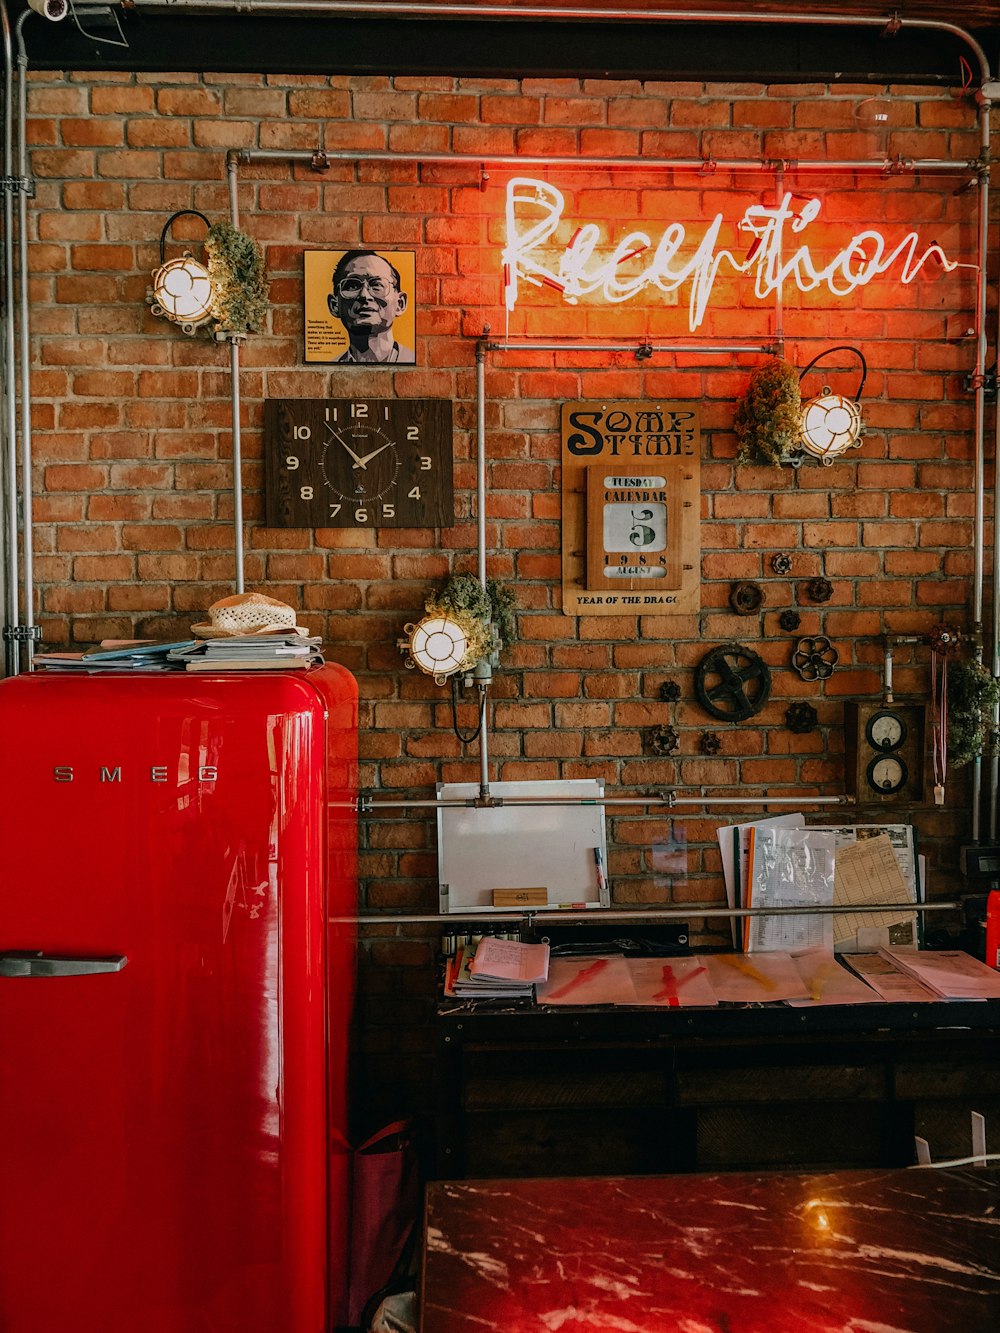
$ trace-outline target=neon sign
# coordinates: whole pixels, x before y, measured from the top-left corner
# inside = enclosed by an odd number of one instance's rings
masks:
[[[627,302],[647,290],[671,293],[690,283],[689,328],[693,332],[702,325],[719,269],[724,265],[739,275],[753,275],[755,296],[762,301],[791,282],[804,293],[823,287],[834,297],[846,297],[898,264],[898,282],[909,284],[931,258],[948,273],[958,267],[977,267],[950,260],[935,241],[920,250],[920,236],[913,230],[891,247],[882,234],[870,228],[857,233],[825,264],[819,265],[804,240],[791,249],[791,237],[800,237],[819,216],[822,205],[817,197],[796,208],[789,193],[774,206],[756,205],[747,208],[737,227],[754,238],[743,260],[718,244],[724,216],[717,212],[692,250],[683,223],[671,222],[656,243],[645,231],[629,231],[607,255],[597,253],[601,240],[601,227],[591,222],[580,225],[559,253],[552,239],[564,217],[565,199],[555,186],[533,178],[519,177],[509,180],[506,193],[506,241],[502,256],[506,309],[513,312],[523,283],[556,289],[570,305],[595,292],[609,303]],[[625,264],[648,255],[641,266],[625,270]]]

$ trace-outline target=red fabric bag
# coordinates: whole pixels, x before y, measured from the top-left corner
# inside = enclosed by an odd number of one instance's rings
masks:
[[[411,1133],[411,1121],[403,1120],[386,1125],[354,1150],[352,1168],[351,1243],[349,1279],[349,1324],[357,1325],[365,1306],[373,1296],[388,1284],[417,1222],[419,1202],[419,1187],[416,1155]]]

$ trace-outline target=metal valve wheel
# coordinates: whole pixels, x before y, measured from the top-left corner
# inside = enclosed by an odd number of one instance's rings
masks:
[[[786,710],[785,717],[787,729],[795,734],[806,734],[811,732],[816,728],[818,717],[817,710],[810,704],[806,702],[798,702],[790,705]]]
[[[811,681],[829,678],[839,660],[839,653],[826,635],[798,638],[792,657],[792,666],[804,681]]]
[[[831,599],[833,592],[833,586],[829,579],[822,577],[815,577],[806,583],[806,592],[811,601],[818,603],[825,603]]]
[[[769,698],[771,687],[771,674],[767,665],[760,656],[751,650],[738,644],[728,644],[711,650],[697,666],[695,674],[695,692],[699,702],[710,715],[724,721],[737,722],[753,716],[763,708]]]
[[[729,597],[729,602],[732,609],[737,614],[747,616],[755,613],[761,608],[764,602],[764,593],[759,584],[745,579],[732,584]]]
[[[679,736],[676,730],[670,726],[660,726],[650,729],[646,734],[646,742],[648,750],[655,755],[666,756],[676,751],[679,746]]]

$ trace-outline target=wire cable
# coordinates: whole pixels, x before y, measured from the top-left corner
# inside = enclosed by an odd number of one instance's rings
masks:
[[[481,732],[485,715],[486,697],[486,691],[481,689],[481,697],[477,725],[474,731],[467,734],[462,732],[459,727],[457,710],[458,706],[458,698],[459,680],[457,675],[453,675],[451,679],[452,687],[452,721],[453,731],[462,744],[469,744],[477,739]]]

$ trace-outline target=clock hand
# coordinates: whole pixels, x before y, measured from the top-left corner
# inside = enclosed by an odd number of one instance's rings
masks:
[[[383,451],[391,446],[392,442],[390,441],[360,458],[355,455],[356,461],[353,466],[352,471],[360,468],[364,469],[369,461]]]
[[[340,435],[327,424],[327,428],[333,436],[342,446],[347,451],[354,461],[354,467],[364,466],[364,462],[359,457]]]

